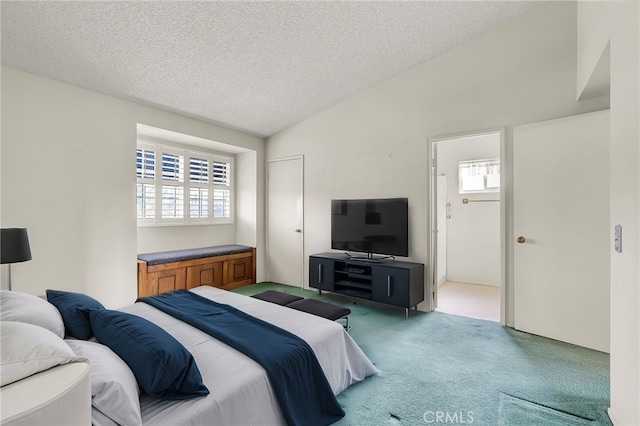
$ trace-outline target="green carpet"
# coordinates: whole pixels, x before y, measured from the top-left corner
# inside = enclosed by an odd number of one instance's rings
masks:
[[[438,312],[426,313],[411,311],[407,320],[403,309],[333,294],[323,293],[270,283],[262,283],[238,288],[236,292],[249,295],[270,289],[322,300],[351,308],[350,334],[382,373],[352,386],[337,397],[347,414],[337,426],[449,424],[500,425],[610,425],[606,412],[609,402],[609,355],[603,353],[505,328],[494,322],[467,318]]]
[[[595,413],[592,419],[578,416],[556,409],[551,408],[505,394],[500,394],[499,421],[499,426],[506,426],[516,424],[520,426],[554,425],[561,426],[578,426],[600,424],[603,419],[597,419],[605,413]]]

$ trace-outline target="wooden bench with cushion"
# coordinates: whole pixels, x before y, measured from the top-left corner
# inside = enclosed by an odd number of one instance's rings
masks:
[[[224,289],[230,289],[256,282],[256,249],[252,247],[234,244],[191,249],[142,254],[138,255],[138,297],[144,297],[181,289],[188,289],[203,285],[208,285]]]

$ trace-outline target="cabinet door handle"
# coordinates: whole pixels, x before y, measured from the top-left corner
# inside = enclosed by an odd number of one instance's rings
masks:
[[[388,289],[388,297],[392,296],[391,295],[391,277],[392,276],[388,275],[387,281],[388,287],[387,285]]]
[[[322,283],[322,264],[319,264],[318,267],[318,282],[321,283]]]

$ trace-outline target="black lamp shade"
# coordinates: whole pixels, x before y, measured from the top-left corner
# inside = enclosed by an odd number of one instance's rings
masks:
[[[8,264],[27,261],[32,259],[26,228],[2,228],[0,231],[0,264]]]

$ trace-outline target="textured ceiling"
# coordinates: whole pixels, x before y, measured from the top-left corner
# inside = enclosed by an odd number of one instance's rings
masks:
[[[494,27],[527,12],[541,2],[519,1],[494,2],[486,1],[280,1],[274,2],[216,1],[202,2],[180,1],[118,1],[110,2],[6,1],[1,2],[1,48],[3,65],[60,80],[103,93],[205,120],[265,137],[338,103],[364,90],[484,33]]]

